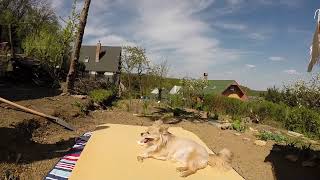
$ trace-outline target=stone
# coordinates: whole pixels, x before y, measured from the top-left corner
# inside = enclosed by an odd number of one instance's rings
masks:
[[[232,129],[232,124],[230,123],[222,123],[224,124],[220,124],[220,129],[224,130],[231,129]]]
[[[87,99],[87,96],[85,95],[72,95],[72,97],[80,99]]]
[[[241,134],[236,132],[232,134],[235,134],[233,135],[240,136]]]
[[[292,162],[296,162],[298,160],[298,156],[293,154],[288,154],[290,155],[287,155],[284,157],[288,160]]]
[[[252,139],[244,137],[243,140],[246,141],[250,141]]]
[[[246,123],[252,123],[252,122],[250,117],[244,117],[246,118],[242,118],[241,120]]]
[[[202,111],[198,114],[200,114],[200,118],[203,119],[208,119],[208,112]]]
[[[302,164],[303,167],[314,167],[318,164],[316,162],[309,160],[305,161],[303,161]]]
[[[295,137],[302,137],[303,135],[299,133],[293,131],[289,131],[286,133],[290,136]]]
[[[249,127],[249,130],[252,132],[257,133],[259,131],[251,127]]]
[[[265,141],[261,140],[258,140],[254,141],[254,144],[258,146],[264,146],[268,143]]]

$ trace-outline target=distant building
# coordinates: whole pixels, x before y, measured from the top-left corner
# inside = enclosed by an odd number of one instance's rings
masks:
[[[232,98],[234,98],[239,99],[244,101],[248,100],[248,96],[246,95],[245,91],[243,91],[238,83],[234,80],[208,80],[208,85],[205,89],[205,93],[208,94],[218,94]]]
[[[169,94],[178,94],[181,88],[181,86],[175,86],[177,85],[173,86],[174,87],[170,90]]]
[[[122,49],[121,47],[113,46],[101,46],[101,42],[98,42],[96,46],[84,45],[81,47],[79,61],[84,63],[85,68],[85,72],[93,76],[103,76],[107,78],[111,82],[118,84],[120,83],[121,61],[121,53]]]

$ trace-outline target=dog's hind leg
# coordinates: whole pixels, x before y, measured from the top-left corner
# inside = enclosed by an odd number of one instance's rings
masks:
[[[181,172],[189,170],[188,169],[188,167],[178,167],[177,166],[176,171]]]
[[[195,173],[196,173],[197,170],[192,170],[187,168],[187,170],[180,173],[181,178],[182,177],[186,177]]]

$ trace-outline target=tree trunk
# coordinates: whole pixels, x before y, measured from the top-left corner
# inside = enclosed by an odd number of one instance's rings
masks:
[[[78,30],[76,37],[76,39],[71,57],[70,62],[70,66],[69,71],[67,76],[65,92],[72,93],[73,93],[75,80],[76,79],[76,75],[80,50],[83,38],[83,36],[87,20],[88,13],[91,0],[85,0],[83,9],[82,10],[80,17],[79,25]]]

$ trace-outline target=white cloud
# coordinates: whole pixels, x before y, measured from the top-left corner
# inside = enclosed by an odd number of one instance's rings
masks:
[[[216,23],[215,22],[214,26],[225,29],[229,30],[233,30],[242,31],[247,30],[247,26],[242,24],[233,23],[229,23],[220,22]]]
[[[284,70],[283,72],[288,74],[291,75],[300,75],[301,73],[294,69],[287,69],[289,70]]]
[[[236,5],[240,4],[244,2],[244,0],[227,0],[227,3],[231,5]]]
[[[209,66],[214,64],[225,63],[237,60],[248,52],[240,50],[222,48],[219,38],[211,33],[216,31],[205,21],[195,15],[196,13],[200,12],[214,3],[214,0],[191,0],[187,1],[175,0],[165,0],[161,1],[155,0],[138,0],[134,1],[116,0],[110,1],[96,0],[91,2],[87,24],[84,37],[84,44],[94,45],[100,40],[103,45],[113,45],[117,46],[130,45],[139,45],[145,47],[151,60],[156,61],[167,59],[170,65],[176,70],[175,74],[184,74],[188,72],[191,75],[197,75],[208,71]],[[225,28],[242,29],[246,27],[228,24],[224,24]],[[68,12],[69,10],[60,7],[61,11]],[[63,5],[61,3],[54,6],[58,7]],[[54,0],[55,3],[61,0]],[[72,2],[67,5],[71,6]]]
[[[244,65],[248,68],[253,69],[251,68],[256,68],[256,65],[248,64]]]
[[[272,56],[268,58],[270,61],[285,61],[285,58],[283,57],[276,56]]]
[[[265,40],[267,38],[266,35],[262,34],[263,33],[253,32],[255,33],[251,33],[249,34],[249,38],[250,38],[254,40]]]

